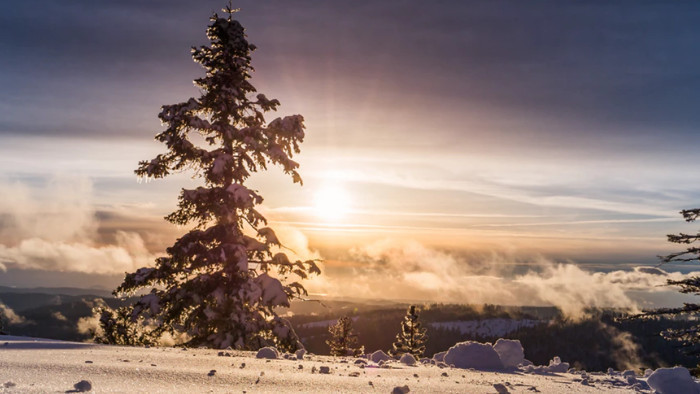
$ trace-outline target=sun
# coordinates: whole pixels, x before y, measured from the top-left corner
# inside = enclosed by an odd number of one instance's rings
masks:
[[[328,184],[319,189],[315,194],[313,203],[313,209],[315,214],[322,219],[328,221],[338,221],[345,217],[350,212],[351,206],[351,201],[350,196],[342,186],[337,184]]]

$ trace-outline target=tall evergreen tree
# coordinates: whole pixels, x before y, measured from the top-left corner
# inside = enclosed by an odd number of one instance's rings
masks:
[[[329,326],[330,339],[326,341],[330,348],[330,354],[334,356],[358,356],[364,352],[364,346],[358,346],[358,339],[352,328],[352,318],[345,316],[339,319],[336,324]]]
[[[266,123],[263,113],[276,110],[280,102],[257,93],[250,81],[252,72],[251,55],[256,47],[249,43],[243,27],[233,16],[236,10],[226,7],[227,18],[213,14],[207,33],[210,45],[192,49],[192,58],[206,70],[206,75],[194,81],[202,95],[177,104],[163,106],[159,117],[167,128],[155,138],[166,145],[168,151],[140,164],[135,174],[147,178],[162,178],[174,173],[192,169],[195,177],[204,181],[202,186],[181,191],[177,210],[165,218],[173,224],[193,227],[166,250],[167,255],[156,260],[154,267],[145,267],[127,275],[114,294],[129,295],[145,289],[151,289],[129,308],[130,321],[136,324],[140,319],[151,326],[149,334],[156,338],[165,332],[188,337],[187,345],[220,348],[232,347],[252,350],[269,344],[291,350],[301,345],[289,324],[275,313],[275,308],[289,305],[290,299],[307,294],[303,285],[293,279],[321,273],[314,261],[291,261],[285,253],[279,252],[280,242],[256,207],[264,201],[261,195],[245,186],[246,180],[255,172],[267,169],[268,164],[279,165],[297,184],[302,182],[297,170],[298,164],[292,159],[304,137],[303,117],[299,115],[288,116]],[[104,310],[103,322],[112,322],[124,313]]]
[[[660,257],[662,264],[674,262],[700,262],[700,247],[692,246],[700,241],[700,233],[692,234],[679,233],[679,234],[668,234],[668,242],[689,245],[685,250]],[[688,328],[667,330],[660,333],[664,338],[680,342],[681,346],[687,354],[700,355],[700,324],[689,324]],[[700,304],[684,303],[683,307],[673,308],[662,308],[650,311],[632,317],[634,318],[664,315],[671,316],[686,316],[691,317],[688,321],[696,321],[700,314]],[[680,280],[668,280],[666,284],[680,287],[680,293],[700,295],[700,276],[694,276]],[[693,222],[700,217],[700,209],[682,210],[680,213],[687,222]]]
[[[399,357],[405,353],[409,353],[419,359],[425,351],[425,343],[427,340],[426,329],[422,328],[419,320],[418,309],[415,305],[411,305],[408,309],[405,317],[401,324],[401,331],[397,334],[396,339],[390,352],[394,357]]]

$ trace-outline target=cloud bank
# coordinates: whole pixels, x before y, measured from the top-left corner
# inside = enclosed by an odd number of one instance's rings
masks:
[[[0,181],[0,270],[23,269],[100,274],[121,274],[152,263],[154,256],[147,250],[144,241],[138,233],[132,232],[116,231],[112,244],[98,244],[97,237],[99,224],[96,218],[92,197],[92,182],[87,178],[57,176],[38,188],[32,188],[21,182]]]
[[[567,315],[574,318],[584,317],[587,308],[604,307],[639,309],[639,302],[628,294],[633,291],[658,292],[676,292],[665,285],[667,279],[678,279],[688,276],[680,273],[669,273],[657,268],[639,267],[629,271],[591,272],[571,262],[561,263],[542,258],[534,258],[528,261],[518,260],[513,253],[494,253],[476,258],[471,258],[429,248],[417,242],[385,239],[352,251],[351,258],[355,263],[347,263],[340,274],[338,267],[327,267],[323,276],[312,280],[309,286],[311,291],[337,296],[383,299],[397,299],[476,304],[486,303],[508,305],[555,305]],[[529,267],[522,273],[522,266]]]

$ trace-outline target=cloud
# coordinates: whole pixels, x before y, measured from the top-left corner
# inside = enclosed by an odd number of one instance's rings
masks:
[[[25,318],[15,313],[14,310],[4,304],[4,303],[0,302],[0,318],[4,318],[10,324],[22,324],[28,321]]]
[[[68,320],[65,315],[63,315],[60,311],[56,311],[51,314],[54,319],[61,321],[68,321]]]
[[[99,244],[96,239],[99,225],[92,200],[92,182],[86,178],[78,177],[56,176],[43,185],[32,187],[25,183],[0,180],[0,270],[23,269],[100,274],[121,274],[152,263],[155,257],[148,250],[141,236],[135,232],[115,231],[111,244]]]
[[[97,231],[97,224],[94,219],[94,210],[92,200],[92,182],[86,178],[57,175],[41,186],[32,188],[28,184],[17,181],[9,181],[0,179],[0,241],[6,244],[16,243],[23,239],[36,237],[49,241],[74,241],[88,239]]]
[[[629,292],[642,291],[649,293],[676,292],[665,285],[667,279],[679,279],[692,274],[668,273],[658,268],[639,267],[629,271],[591,272],[573,263],[559,263],[540,257],[526,259],[515,257],[515,251],[469,256],[460,255],[430,248],[414,241],[398,241],[386,239],[352,250],[347,262],[328,268],[321,277],[310,280],[308,288],[313,292],[336,296],[477,304],[486,303],[509,305],[553,305],[559,307],[566,315],[578,319],[585,315],[587,308],[596,307],[628,308],[634,310],[640,308],[637,299],[630,296]],[[527,269],[521,272],[524,265]]]
[[[144,243],[139,234],[118,231],[116,235],[116,245],[93,246],[82,243],[52,242],[37,238],[33,238],[21,241],[19,245],[12,247],[0,245],[0,261],[6,268],[58,271],[64,272],[68,271],[98,274],[121,274],[125,272],[132,272],[137,268],[152,264],[154,257],[146,249]]]
[[[287,254],[290,259],[308,260],[321,258],[320,253],[310,247],[308,238],[299,230],[296,228],[291,226],[280,224],[275,224],[272,227],[279,241],[281,242],[282,246],[279,251]],[[272,251],[275,253],[278,251]]]

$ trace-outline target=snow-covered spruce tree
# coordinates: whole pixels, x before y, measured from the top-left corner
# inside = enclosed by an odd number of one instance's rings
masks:
[[[393,343],[393,348],[389,353],[395,357],[399,357],[405,353],[409,353],[419,359],[425,351],[425,343],[427,340],[426,329],[422,328],[419,320],[418,309],[412,304],[408,309],[405,317],[401,324],[401,330],[396,337],[396,342]]]
[[[167,128],[155,138],[167,146],[168,151],[149,161],[141,161],[135,174],[147,178],[163,178],[174,172],[191,170],[204,186],[181,191],[177,210],[165,218],[172,223],[193,228],[166,250],[167,256],[158,258],[154,267],[141,268],[127,276],[114,293],[125,296],[150,288],[150,293],[141,296],[130,309],[132,323],[142,317],[153,326],[151,336],[158,337],[166,332],[189,338],[186,345],[219,348],[257,349],[263,346],[274,345],[285,350],[293,350],[301,345],[288,322],[275,314],[275,307],[288,306],[291,299],[307,294],[305,288],[293,279],[321,273],[314,261],[290,261],[286,254],[274,251],[281,246],[273,230],[266,226],[266,220],[255,208],[264,200],[257,192],[244,186],[251,173],[266,169],[269,164],[279,165],[297,184],[302,182],[297,170],[298,164],[292,159],[304,137],[303,117],[299,115],[278,118],[266,124],[264,113],[278,108],[279,102],[262,94],[252,95],[257,91],[249,81],[252,73],[251,54],[256,47],[249,43],[242,24],[232,18],[235,10],[226,7],[227,19],[214,14],[207,30],[210,45],[192,49],[192,58],[206,69],[206,75],[194,81],[202,92],[202,96],[177,104],[163,106],[159,117]]]
[[[334,356],[356,356],[361,355],[364,351],[364,346],[358,346],[358,339],[352,328],[352,318],[345,316],[339,319],[336,324],[329,326],[329,331],[331,338],[325,342],[330,348],[330,354]]]
[[[700,233],[692,234],[668,234],[668,242],[689,245],[685,250],[660,257],[662,264],[674,262],[700,262],[700,247],[692,246],[700,241]],[[670,329],[660,333],[664,338],[680,342],[681,346],[688,355],[700,355],[700,325],[692,324],[688,328],[680,329]],[[684,303],[684,306],[676,308],[662,308],[644,312],[631,318],[641,318],[657,316],[688,316],[693,318],[688,321],[696,321],[700,314],[700,304]],[[695,276],[680,280],[668,280],[667,285],[678,286],[680,293],[700,295],[700,277]],[[686,222],[693,222],[700,217],[700,208],[680,211]]]

